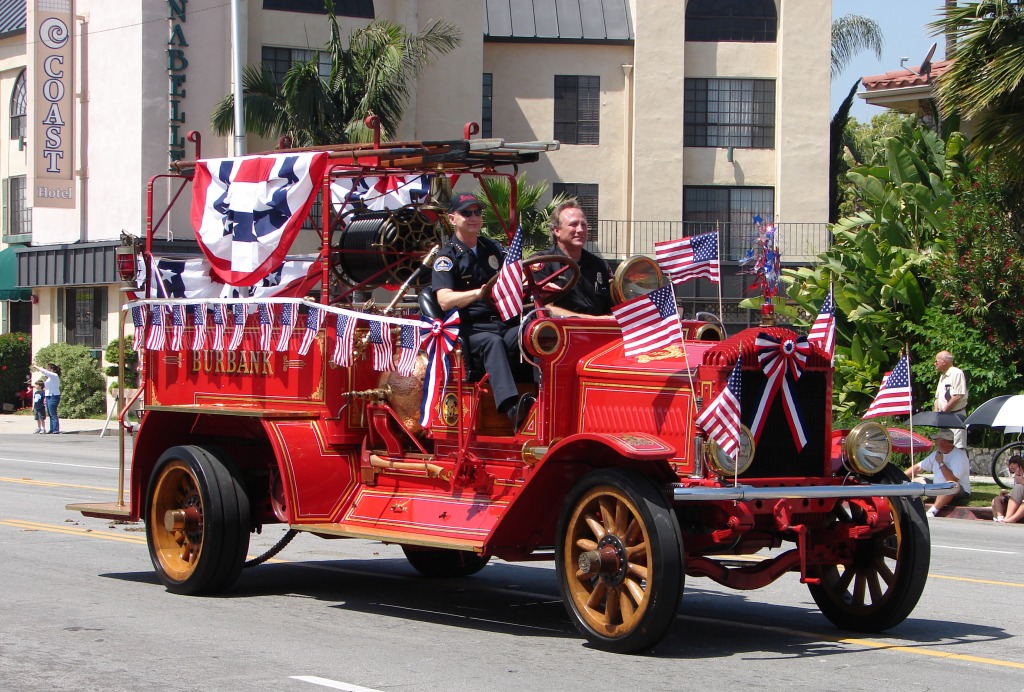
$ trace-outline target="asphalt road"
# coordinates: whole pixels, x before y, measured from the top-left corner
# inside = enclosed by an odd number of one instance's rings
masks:
[[[396,547],[355,540],[325,540],[302,534],[271,563],[247,570],[226,597],[184,598],[167,593],[154,577],[142,527],[84,518],[64,510],[65,503],[115,499],[117,439],[85,435],[39,436],[4,433],[0,450],[0,587],[0,688],[12,690],[309,690],[669,690],[702,688],[807,689],[1019,689],[1024,665],[1024,632],[1019,605],[1024,596],[1024,527],[947,519],[932,520],[932,573],[922,600],[908,620],[887,634],[867,637],[837,630],[819,612],[795,574],[754,592],[729,591],[705,579],[690,579],[672,632],[651,653],[640,656],[611,655],[589,648],[572,628],[559,600],[552,563],[511,564],[493,560],[480,574],[466,579],[431,580],[418,577]],[[260,554],[284,532],[279,528],[253,538],[250,555]]]

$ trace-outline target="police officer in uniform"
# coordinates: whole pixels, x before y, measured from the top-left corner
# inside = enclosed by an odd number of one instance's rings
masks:
[[[538,252],[537,255],[563,255],[571,258],[579,264],[580,276],[574,287],[553,301],[548,307],[553,315],[586,317],[593,316],[607,316],[611,313],[610,282],[610,269],[606,261],[583,248],[588,238],[588,224],[584,213],[573,198],[557,206],[551,215],[550,221],[554,243],[551,247]],[[551,262],[533,271],[537,280],[549,276],[564,265]],[[561,275],[551,281],[558,286],[565,285]]]
[[[526,418],[536,398],[526,393],[520,401],[510,365],[510,359],[519,357],[519,329],[518,318],[503,323],[494,304],[481,300],[482,288],[500,270],[506,253],[498,243],[480,234],[482,223],[482,205],[474,195],[466,193],[453,195],[448,210],[449,220],[455,231],[454,237],[440,252],[432,267],[432,286],[441,309],[446,312],[458,307],[460,316],[460,333],[471,353],[483,366],[489,376],[497,410],[507,414],[517,428]]]

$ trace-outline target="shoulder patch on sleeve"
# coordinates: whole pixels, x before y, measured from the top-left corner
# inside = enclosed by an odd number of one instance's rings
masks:
[[[453,265],[451,258],[445,256],[441,256],[436,258],[433,264],[433,270],[440,272],[447,272],[452,269]]]

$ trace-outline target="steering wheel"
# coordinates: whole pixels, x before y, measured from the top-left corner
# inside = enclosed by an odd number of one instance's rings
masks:
[[[552,254],[531,257],[523,262],[524,276],[530,292],[538,306],[544,306],[556,300],[575,285],[579,278],[580,272],[578,264],[570,258],[563,255]],[[499,274],[494,274],[481,288],[480,300],[492,305],[494,304],[493,289],[498,279]],[[551,274],[540,279],[536,278],[536,272],[542,269],[549,261],[562,265]],[[559,277],[567,277],[565,285],[561,287],[553,281]]]
[[[531,257],[523,261],[524,267],[524,273],[530,292],[538,306],[544,306],[558,299],[574,287],[580,277],[580,271],[578,263],[570,257],[558,254],[551,254]],[[549,275],[538,279],[536,273],[542,269],[548,262],[562,265]],[[561,286],[554,281],[560,277],[566,277],[565,284]]]

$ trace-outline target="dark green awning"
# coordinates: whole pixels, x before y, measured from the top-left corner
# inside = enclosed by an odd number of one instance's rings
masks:
[[[10,248],[0,250],[0,300],[11,301],[31,301],[31,288],[17,288],[16,268],[17,264],[14,250]]]

